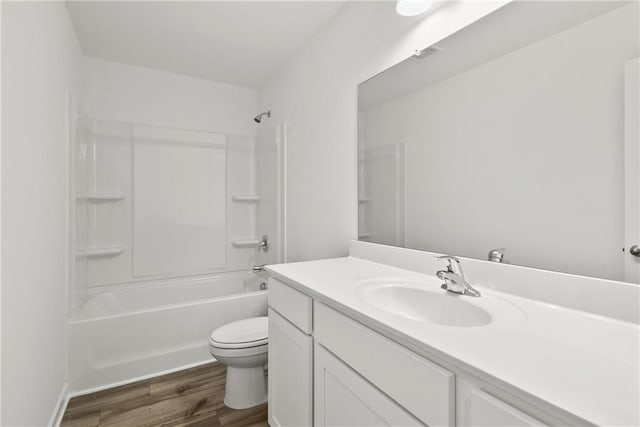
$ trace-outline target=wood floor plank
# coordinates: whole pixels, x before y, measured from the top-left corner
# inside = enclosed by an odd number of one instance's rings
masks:
[[[134,383],[74,398],[70,401],[66,412],[70,414],[89,412],[97,409],[130,407],[131,404],[145,404],[149,402],[149,384],[145,382]]]
[[[224,366],[213,369],[201,369],[192,371],[189,375],[173,375],[169,378],[162,377],[149,381],[149,391],[151,396],[154,400],[158,400],[186,394],[192,391],[203,387],[207,387],[214,392],[224,390],[226,379],[226,370]]]
[[[65,414],[62,423],[66,427],[98,427],[100,422],[100,410],[92,412],[87,412],[76,416],[70,415]]]
[[[100,422],[101,426],[123,427],[132,425],[142,427],[150,426],[149,427],[175,423],[182,420],[188,420],[205,415],[210,416],[215,414],[215,410],[212,408],[208,398],[200,395],[192,395],[178,399],[170,399],[161,401],[151,405],[124,412],[107,412],[102,414]]]
[[[183,427],[258,427],[267,426],[267,404],[244,410],[233,410],[224,405],[226,367],[218,363],[211,363],[205,365],[131,384],[74,398],[70,401],[62,422],[61,427]]]
[[[117,411],[103,411],[101,419],[101,425],[110,426],[126,426],[130,420],[135,420],[135,425],[140,426],[156,426],[180,420],[188,420],[194,418],[195,416],[210,415],[215,412],[215,407],[214,396],[208,388],[201,388],[196,392],[191,392],[176,396],[155,401],[153,404],[123,412]]]
[[[268,427],[267,418],[267,403],[252,408],[240,410],[236,410],[226,407],[220,409],[218,413],[218,417],[221,425],[224,427]]]
[[[212,415],[204,417],[197,417],[187,421],[180,421],[174,424],[166,424],[161,427],[221,427],[218,418],[217,414]]]

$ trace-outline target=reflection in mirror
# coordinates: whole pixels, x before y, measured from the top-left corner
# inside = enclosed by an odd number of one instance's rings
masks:
[[[605,1],[512,2],[492,14],[359,85],[359,239],[486,260],[491,250],[506,248],[502,262],[617,280],[636,281],[640,258],[633,257],[625,248],[625,144],[638,144],[637,133],[627,131],[638,124],[637,103],[638,59],[639,55],[638,2]],[[640,224],[639,212],[626,212]],[[494,251],[493,261],[501,260]]]

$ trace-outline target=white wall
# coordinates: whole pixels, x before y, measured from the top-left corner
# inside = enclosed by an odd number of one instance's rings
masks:
[[[168,127],[243,135],[255,135],[256,125],[252,118],[257,114],[257,92],[253,89],[145,68],[92,58],[82,58],[82,74],[83,106],[87,114],[92,118]]]
[[[68,235],[67,219],[68,207],[67,180],[68,162],[67,139],[67,91],[78,93],[80,50],[64,2],[3,2],[2,9],[2,294],[2,425],[42,426],[48,423],[66,380],[66,310]]]
[[[624,67],[626,61],[638,56],[638,3],[615,10],[406,96],[376,107],[364,114],[366,146],[406,142],[408,157],[408,247],[484,259],[491,249],[507,247],[506,259],[516,264],[623,281],[624,153]]]
[[[2,313],[2,245],[0,244],[0,424],[2,421],[2,378],[2,344],[1,335]],[[2,193],[1,189],[2,177],[1,170],[2,172],[2,154],[1,156],[2,148],[2,101],[1,103],[2,95],[2,80],[0,77],[0,243],[2,237],[2,199],[1,195]],[[0,2],[0,47],[2,44],[2,2]],[[1,47],[0,50],[0,74],[2,69],[2,62]]]
[[[416,18],[402,18],[394,12],[395,2],[349,2],[278,74],[260,89],[259,98],[260,110],[271,109],[275,123],[286,121],[290,127],[287,137],[287,245],[288,261],[311,259],[347,255],[349,239],[357,238],[357,179],[356,174],[357,84],[411,55],[417,49],[423,49],[508,2],[451,2],[425,16]]]

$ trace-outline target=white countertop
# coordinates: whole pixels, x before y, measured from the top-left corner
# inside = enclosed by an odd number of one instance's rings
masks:
[[[376,308],[365,301],[353,284],[369,279],[388,278],[425,282],[425,286],[439,289],[441,281],[435,277],[352,257],[268,266],[267,270],[275,277],[328,304],[355,314],[372,328],[424,349],[428,353],[442,356],[461,366],[476,370],[583,420],[599,425],[640,425],[639,403],[640,361],[640,326],[634,324],[478,287],[482,294],[480,298],[464,297],[467,301],[490,312],[493,318],[488,325],[476,327],[451,327],[407,319]]]

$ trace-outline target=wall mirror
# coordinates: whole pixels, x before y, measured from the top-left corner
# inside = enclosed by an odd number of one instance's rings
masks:
[[[640,259],[630,254],[628,243],[640,244],[638,233],[639,214],[624,190],[638,185],[638,175],[629,172],[629,147],[638,146],[638,62],[639,52],[638,3],[610,1],[516,1],[506,6],[359,85],[358,114],[359,240],[487,260],[489,251],[504,248],[504,262],[544,269],[636,283]],[[625,226],[625,216],[637,225]],[[625,146],[627,151],[627,171],[625,175]]]

